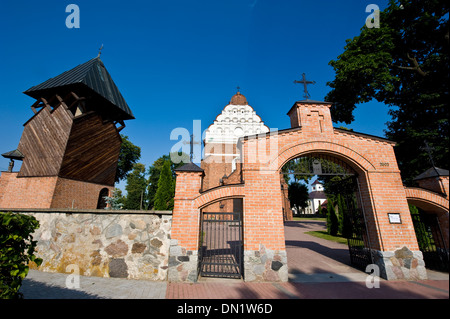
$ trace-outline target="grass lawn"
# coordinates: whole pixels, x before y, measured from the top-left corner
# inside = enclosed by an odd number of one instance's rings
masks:
[[[338,243],[347,244],[347,239],[339,236],[334,236],[330,235],[325,231],[308,231],[310,232],[305,232],[306,234],[327,240],[333,241]],[[293,217],[294,222],[295,221],[313,221],[311,220],[317,221],[321,221],[326,222],[326,218],[318,217]]]
[[[338,243],[347,244],[347,239],[342,237],[329,235],[326,231],[312,231],[308,232],[305,232],[305,234],[309,234],[309,235],[313,236],[327,240],[333,241]]]

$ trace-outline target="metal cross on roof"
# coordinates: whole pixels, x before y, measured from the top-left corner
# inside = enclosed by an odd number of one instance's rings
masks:
[[[103,43],[99,49],[98,55],[97,57],[98,59],[101,55],[101,52],[103,48]]]
[[[420,147],[421,150],[423,150],[427,151],[429,157],[430,163],[433,166],[431,167],[435,167],[434,161],[432,157],[432,153],[431,153],[434,149],[434,148],[429,146],[426,140],[424,141],[425,147]]]
[[[304,86],[304,91],[305,95],[304,96],[306,100],[310,97],[310,94],[308,93],[307,86],[309,84],[313,84],[317,83],[314,81],[308,81],[307,82],[306,77],[304,72],[302,75],[302,80],[299,81],[295,80],[294,83],[302,83]]]

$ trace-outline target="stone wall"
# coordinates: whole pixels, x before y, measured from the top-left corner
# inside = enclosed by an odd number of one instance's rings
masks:
[[[385,279],[390,280],[423,280],[427,279],[427,274],[424,261],[423,256],[421,251],[412,251],[405,246],[394,251],[378,251],[374,250],[374,261],[380,268],[380,276]]]
[[[167,280],[169,261],[169,252],[172,217],[171,212],[157,212],[94,210],[61,210],[45,211],[21,212],[32,215],[40,222],[40,228],[32,235],[37,242],[37,256],[44,260],[38,269],[49,272],[70,273],[70,268],[78,267],[80,275],[90,276],[153,280],[158,281]]]
[[[244,280],[250,282],[284,282],[288,281],[288,277],[287,256],[286,251],[275,251],[268,249],[263,245],[260,245],[259,250],[253,251],[246,250],[244,253]]]

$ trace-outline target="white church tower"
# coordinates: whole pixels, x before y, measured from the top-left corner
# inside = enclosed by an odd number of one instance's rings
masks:
[[[309,194],[308,205],[306,209],[305,210],[306,214],[314,214],[318,213],[319,207],[321,205],[327,200],[326,194],[325,194],[323,185],[322,185],[318,179],[311,185],[311,191]]]

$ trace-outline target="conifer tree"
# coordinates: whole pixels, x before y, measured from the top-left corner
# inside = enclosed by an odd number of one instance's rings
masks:
[[[174,190],[175,192],[172,174],[170,166],[170,161],[166,160],[163,165],[160,176],[158,182],[158,187],[155,195],[154,206],[154,210],[173,210],[174,200]]]
[[[145,164],[138,163],[133,165],[133,169],[131,173],[128,174],[127,180],[127,184],[125,188],[127,192],[127,195],[125,199],[125,203],[124,208],[127,209],[136,210],[143,209],[144,205],[143,201],[145,197],[145,191],[147,183],[145,176]]]
[[[330,199],[328,199],[327,208],[327,233],[333,236],[336,236],[338,232],[338,220],[335,212],[334,205]]]

